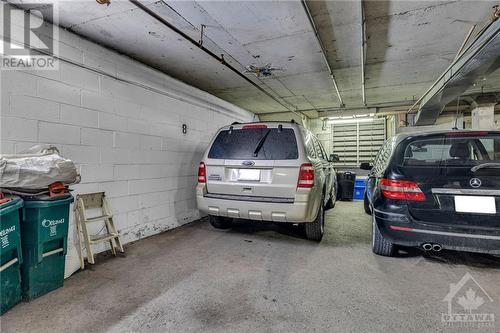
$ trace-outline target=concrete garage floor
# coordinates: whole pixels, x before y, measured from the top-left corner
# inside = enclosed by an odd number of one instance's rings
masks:
[[[467,273],[471,274],[495,302],[491,302],[483,295],[484,304],[475,312],[496,314],[496,327],[481,328],[478,332],[500,332],[500,259],[494,256],[450,253],[423,257],[420,251],[412,251],[399,258],[386,258],[373,255],[370,250],[370,218],[363,213],[361,202],[340,202],[335,209],[329,211],[326,237],[319,245],[302,239],[295,228],[284,228],[273,225],[240,224],[230,231],[214,230],[205,220],[128,245],[126,258],[101,258],[94,267],[74,275],[66,281],[64,287],[30,303],[19,304],[1,318],[1,332],[63,332],[106,331],[117,332],[148,331],[155,332],[222,331],[258,332],[341,331],[372,332],[403,331],[441,331],[446,329],[441,322],[441,313],[448,311],[444,299],[451,283],[456,283]],[[481,291],[473,285],[478,297]]]

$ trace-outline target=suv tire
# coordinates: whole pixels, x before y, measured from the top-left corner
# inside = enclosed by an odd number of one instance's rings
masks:
[[[396,246],[392,243],[386,240],[381,234],[375,219],[375,217],[373,214],[372,223],[372,252],[378,255],[391,257],[395,256],[396,252]]]
[[[371,209],[369,201],[367,196],[365,192],[364,199],[364,210],[366,214],[371,215],[372,215],[372,209]]]
[[[335,206],[336,201],[334,199],[334,195],[333,191],[330,193],[330,197],[326,204],[325,208],[326,210],[333,209]],[[336,196],[336,193],[335,194]]]
[[[219,229],[227,229],[231,227],[233,219],[231,218],[217,216],[209,215],[209,222],[214,228]]]
[[[304,223],[306,238],[309,240],[320,242],[321,241],[324,234],[325,214],[325,210],[323,205],[323,201],[322,200],[320,206],[316,219],[312,222],[308,223]]]

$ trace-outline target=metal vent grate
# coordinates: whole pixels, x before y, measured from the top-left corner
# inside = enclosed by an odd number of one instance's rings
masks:
[[[372,162],[380,148],[383,144],[386,138],[386,123],[384,118],[380,119],[376,119],[372,122],[362,123],[354,123],[332,124],[332,150],[334,154],[338,154],[340,158],[340,162],[336,163],[336,166],[358,167],[361,162]]]

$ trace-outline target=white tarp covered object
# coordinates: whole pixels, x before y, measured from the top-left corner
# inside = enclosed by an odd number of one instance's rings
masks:
[[[66,185],[74,184],[80,182],[80,177],[74,164],[71,160],[63,158],[56,147],[52,145],[36,145],[18,154],[4,155],[0,155],[0,187],[4,189],[23,190],[23,191],[46,190],[50,184],[57,182],[61,182]]]

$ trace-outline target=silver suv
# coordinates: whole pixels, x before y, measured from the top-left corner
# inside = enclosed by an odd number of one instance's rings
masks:
[[[209,221],[213,227],[222,229],[231,227],[233,219],[243,219],[298,224],[304,228],[307,239],[320,241],[324,233],[324,219],[325,209],[333,208],[336,197],[336,175],[332,163],[336,156],[327,157],[326,152],[317,138],[309,131],[295,123],[271,122],[235,124],[221,128],[215,136],[199,165],[198,182],[196,193],[199,210],[209,215]]]

